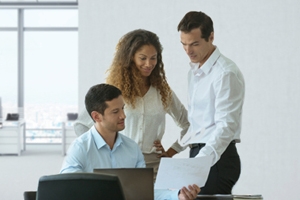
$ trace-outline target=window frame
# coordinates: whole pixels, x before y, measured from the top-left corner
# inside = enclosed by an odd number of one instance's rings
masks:
[[[69,31],[74,31],[78,32],[78,25],[75,27],[52,27],[54,26],[48,27],[24,27],[24,11],[27,9],[40,9],[38,10],[47,9],[52,9],[50,10],[59,9],[74,9],[78,10],[78,0],[71,2],[67,1],[55,2],[38,2],[38,0],[35,2],[0,2],[0,10],[5,9],[13,9],[17,10],[17,22],[16,27],[8,27],[0,26],[0,32],[5,31],[3,32],[11,31],[17,33],[17,71],[18,75],[17,86],[17,107],[20,120],[24,120],[24,32],[39,32],[48,31],[46,32],[54,31],[58,32],[60,31],[64,32]],[[26,128],[25,131],[31,130],[30,128]],[[39,129],[39,131],[43,131],[47,129]],[[61,139],[64,140],[63,136]],[[64,130],[64,122],[63,125]],[[61,131],[61,127],[59,130]],[[63,134],[63,130],[61,134]],[[43,144],[46,142],[42,142]]]
[[[0,27],[0,31],[16,31],[18,36],[17,40],[18,48],[17,56],[18,62],[18,81],[17,88],[18,86],[17,99],[17,103],[18,111],[20,119],[24,119],[24,32],[27,31],[78,31],[78,27],[24,27],[24,10],[29,9],[78,9],[78,1],[70,2],[66,1],[56,2],[36,2],[0,2],[0,9],[17,9],[17,27]]]

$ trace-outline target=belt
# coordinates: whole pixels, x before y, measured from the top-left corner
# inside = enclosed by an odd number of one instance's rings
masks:
[[[191,143],[193,144],[189,144],[189,146],[191,149],[197,147],[201,146],[205,146],[205,143]],[[236,140],[233,140],[229,143],[231,144],[235,144],[236,142]]]
[[[189,146],[191,149],[197,147],[204,145],[206,144],[204,143],[192,143],[194,144],[189,144]]]

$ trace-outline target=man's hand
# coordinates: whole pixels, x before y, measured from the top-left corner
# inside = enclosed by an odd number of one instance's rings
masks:
[[[184,187],[180,190],[180,194],[178,196],[179,200],[192,200],[196,199],[197,195],[200,191],[201,189],[195,184],[191,185],[189,185],[188,188],[190,189],[188,189],[185,187]]]

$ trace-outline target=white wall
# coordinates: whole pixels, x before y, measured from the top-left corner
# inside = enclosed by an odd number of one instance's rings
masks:
[[[215,30],[215,43],[223,54],[236,62],[244,75],[246,83],[246,95],[243,118],[242,143],[237,145],[242,161],[242,173],[239,181],[233,190],[234,194],[262,194],[266,200],[287,199],[298,199],[298,188],[300,184],[300,161],[298,153],[300,149],[299,118],[300,120],[300,93],[299,86],[300,68],[298,60],[300,53],[299,41],[300,31],[300,0],[267,0],[263,1],[253,0],[224,0],[220,1],[214,0],[207,1],[195,0],[184,1],[178,0],[156,0],[148,1],[142,0],[136,1],[132,0],[118,1],[80,0],[79,6],[79,107],[83,109],[83,98],[89,87],[97,83],[104,82],[105,72],[111,62],[115,46],[122,35],[134,29],[143,28],[157,33],[164,47],[163,58],[165,64],[167,77],[170,85],[182,101],[186,105],[188,59],[180,44],[179,35],[176,29],[178,23],[185,13],[192,10],[201,10],[213,18]],[[168,119],[167,132],[163,142],[167,148],[176,137],[178,129],[169,117]],[[176,157],[187,157],[189,152],[185,151]]]

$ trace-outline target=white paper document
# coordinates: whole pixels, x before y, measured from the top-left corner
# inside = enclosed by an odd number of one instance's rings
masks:
[[[193,185],[191,184],[196,184],[200,187],[203,187],[205,185],[210,169],[212,161],[212,156],[202,156],[204,157],[188,158],[162,158],[160,163],[158,172],[155,185],[155,189],[180,189],[184,186]]]

